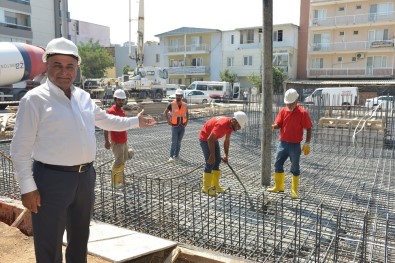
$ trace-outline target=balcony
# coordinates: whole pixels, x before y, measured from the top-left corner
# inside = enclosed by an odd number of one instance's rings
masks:
[[[380,78],[393,77],[395,69],[388,67],[383,68],[327,68],[312,68],[308,69],[308,78]]]
[[[205,75],[209,74],[209,67],[205,66],[186,66],[184,67],[171,67],[167,68],[168,74],[171,75]]]
[[[389,51],[393,52],[394,40],[381,40],[377,41],[361,41],[345,42],[323,43],[314,43],[309,46],[309,52],[314,52],[321,53],[330,52],[353,51],[366,51],[379,48],[389,48],[388,52]]]
[[[173,46],[168,46],[165,51],[165,53],[170,54],[181,54],[188,53],[192,54],[197,53],[209,53],[210,49],[209,45],[207,44],[202,44],[198,45],[194,44],[195,45],[191,45]]]
[[[310,26],[311,28],[336,27],[352,26],[359,25],[364,25],[362,24],[370,25],[374,23],[395,23],[395,13],[393,10],[392,12],[382,13],[372,13],[353,15],[339,16],[316,19],[313,19]]]
[[[339,1],[329,0],[310,0],[310,3],[313,4],[328,3],[326,2],[330,3],[333,2],[337,2]],[[370,0],[342,0],[343,3],[355,2],[368,1]]]

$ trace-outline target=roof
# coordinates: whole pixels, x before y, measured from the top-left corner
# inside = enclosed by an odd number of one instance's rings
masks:
[[[292,84],[313,85],[370,85],[385,86],[394,85],[395,87],[395,79],[381,80],[363,80],[359,79],[361,80],[287,80],[286,83]]]
[[[186,27],[183,27],[170,31],[155,35],[155,37],[164,37],[180,35],[188,34],[201,33],[217,33],[221,32],[220,30],[216,29],[198,28]]]

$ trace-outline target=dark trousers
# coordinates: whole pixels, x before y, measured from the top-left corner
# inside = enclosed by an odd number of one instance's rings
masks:
[[[210,151],[209,149],[208,142],[207,141],[203,141],[199,139],[201,148],[202,148],[203,153],[205,160],[205,165],[204,172],[207,173],[211,173],[213,169],[214,170],[219,170],[219,168],[221,161],[221,153],[219,143],[217,140],[214,144],[215,152],[215,161],[213,165],[209,165],[207,162],[208,159],[210,155]]]
[[[87,260],[87,244],[89,236],[89,228],[94,200],[94,187],[96,178],[96,174],[92,165],[87,172],[81,173],[57,171],[34,163],[33,168],[33,175],[41,197],[41,205],[38,209],[38,214],[32,213],[32,220],[35,250],[36,258],[36,262],[43,263],[62,263],[62,239],[65,228],[67,231],[66,262],[75,263],[85,263]]]

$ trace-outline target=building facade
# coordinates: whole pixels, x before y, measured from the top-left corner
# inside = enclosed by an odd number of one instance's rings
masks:
[[[395,50],[394,46],[395,34],[395,1],[381,0],[345,0],[341,1],[331,0],[301,0],[299,45],[301,49],[298,55],[298,81],[290,81],[286,86],[299,89],[302,93],[311,93],[316,87],[349,86],[358,86],[362,94],[360,102],[363,103],[364,97],[372,97],[378,95],[391,94],[395,95]]]
[[[0,2],[0,41],[11,42],[20,42],[45,47],[50,40],[61,35],[61,7],[60,0],[42,0],[38,1],[22,0],[4,0]]]
[[[251,28],[242,28],[223,32],[222,41],[223,50],[222,57],[222,70],[227,69],[238,76],[239,81],[243,87],[251,87],[252,84],[247,80],[252,74],[260,76],[262,72],[262,59],[263,55],[262,44],[262,27],[253,27]],[[286,75],[288,79],[296,79],[298,44],[298,26],[291,24],[273,25],[273,66],[281,68]]]
[[[161,66],[168,67],[169,79],[169,83],[174,84],[178,84],[189,85],[191,82],[199,80],[219,80],[222,67],[221,63],[222,49],[222,32],[214,29],[194,28],[183,27],[175,30],[156,35],[160,40],[160,56]]]

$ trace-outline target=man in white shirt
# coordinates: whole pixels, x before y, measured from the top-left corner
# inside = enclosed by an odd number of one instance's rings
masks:
[[[36,261],[42,263],[62,262],[62,235],[67,228],[67,237],[66,262],[86,262],[89,227],[94,200],[94,189],[96,174],[93,165],[96,153],[96,145],[95,126],[106,130],[121,131],[134,128],[154,126],[156,122],[151,118],[144,117],[141,111],[137,117],[128,118],[107,114],[92,101],[89,94],[72,84],[77,75],[77,71],[81,61],[77,46],[72,42],[64,38],[59,38],[49,41],[42,59],[47,65],[47,71],[48,79],[45,83],[30,91],[21,99],[17,115],[13,139],[11,145],[11,156],[15,170],[15,177],[19,183],[23,205],[32,212],[32,222],[33,226]]]

